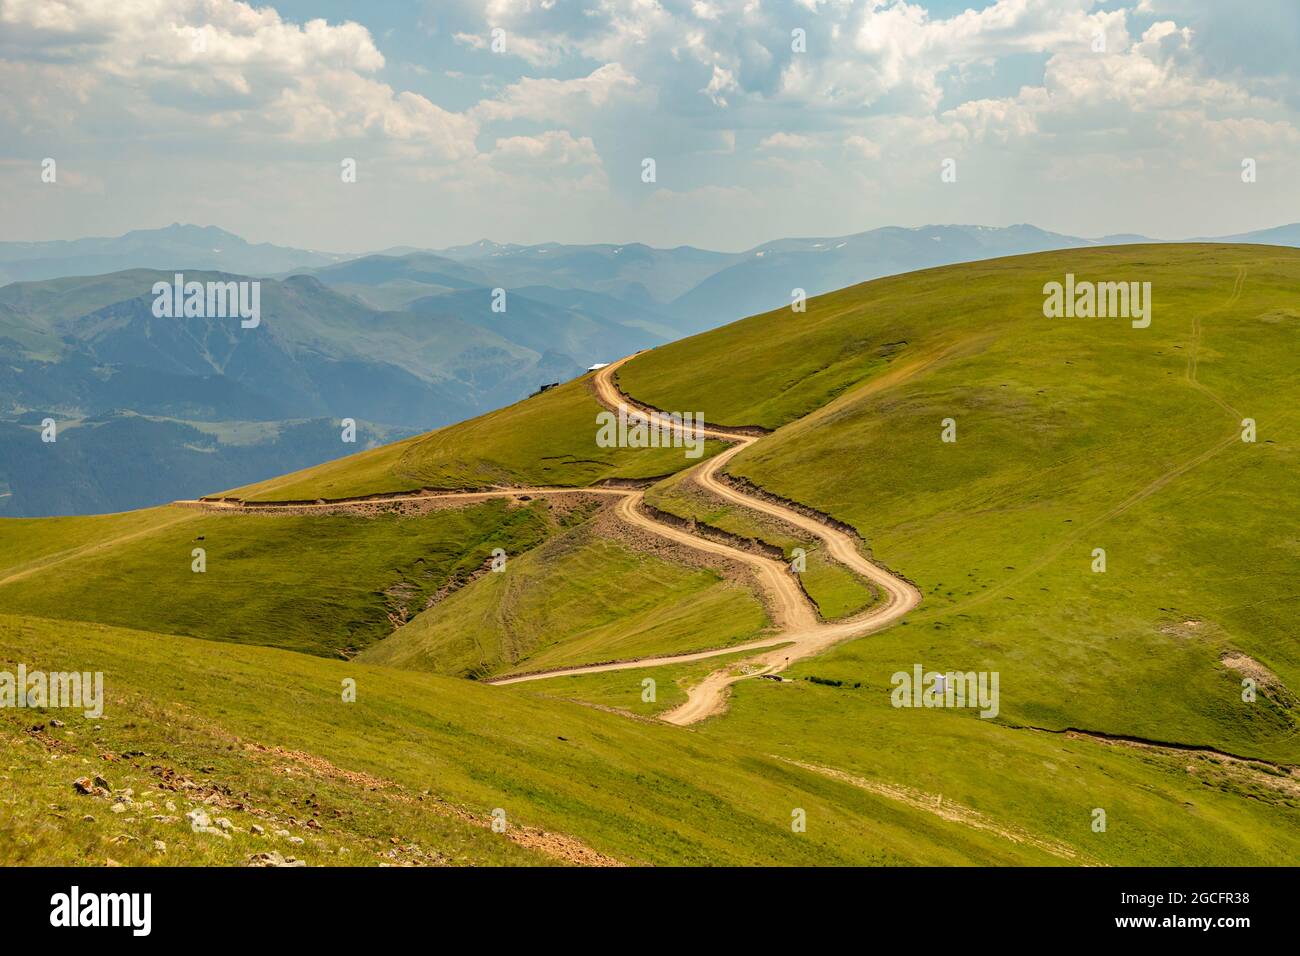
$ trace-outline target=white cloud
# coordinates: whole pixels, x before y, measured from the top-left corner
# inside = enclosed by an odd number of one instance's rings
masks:
[[[440,0],[411,15],[408,29],[421,31],[421,54],[405,53],[400,16],[376,35],[360,23],[289,22],[273,7],[223,0],[0,0],[0,141],[10,156],[96,156],[80,173],[108,185],[126,182],[128,169],[157,170],[176,196],[189,181],[214,209],[227,201],[212,190],[257,196],[258,215],[280,197],[336,184],[338,156],[359,156],[364,168],[349,215],[372,217],[379,232],[397,205],[418,220],[419,203],[377,200],[381,182],[427,189],[413,194],[437,208],[454,191],[460,217],[534,223],[519,233],[547,232],[559,216],[575,231],[616,217],[622,237],[702,242],[711,235],[734,247],[770,234],[817,233],[919,217],[992,222],[1062,208],[1088,184],[1127,192],[1123,208],[1153,209],[1165,201],[1168,221],[1191,215],[1162,188],[1176,172],[1184,195],[1211,196],[1222,177],[1236,191],[1216,209],[1245,209],[1236,170],[1243,155],[1262,161],[1250,207],[1300,219],[1280,167],[1300,144],[1294,7],[1261,1],[1226,12],[1221,0],[984,0],[953,16],[930,13],[921,0]],[[961,159],[958,187],[939,190],[936,169],[945,156]],[[660,160],[659,187],[644,190],[635,174],[641,156]],[[44,197],[19,211],[25,223],[41,222]],[[807,30],[807,53],[791,51],[790,30]],[[491,30],[505,29],[505,55],[490,51]],[[1080,221],[1102,215],[1095,203],[1069,212]],[[344,209],[333,194],[319,209]]]
[[[728,70],[715,64],[712,69],[712,74],[707,86],[700,91],[707,95],[716,105],[723,106],[727,105],[726,93],[739,89],[734,75]]]
[[[509,120],[522,118],[537,121],[557,120],[563,122],[608,106],[615,98],[636,93],[639,86],[637,79],[616,62],[596,68],[588,76],[565,80],[526,77],[510,85],[495,99],[482,101],[472,109],[473,115],[483,120]]]
[[[867,137],[860,135],[851,135],[844,140],[844,146],[853,154],[859,157],[870,159],[878,159],[881,155],[881,149],[879,145]]]
[[[784,132],[776,132],[762,139],[759,144],[759,148],[765,150],[809,150],[815,148],[817,144],[814,140],[806,136]]]
[[[272,7],[256,8],[236,0],[116,0],[110,4],[88,0],[8,0],[0,7],[10,71],[25,75],[24,94],[46,99],[41,111],[28,110],[32,117],[53,115],[65,131],[91,115],[117,114],[124,139],[164,124],[176,132],[220,131],[222,137],[316,143],[359,137],[425,142],[440,157],[462,156],[473,149],[474,122],[442,109],[419,94],[396,91],[372,76],[386,64],[367,29],[355,23],[332,25],[317,19],[301,25],[284,21]],[[23,61],[22,50],[41,63]]]
[[[569,47],[558,38],[537,37],[522,33],[506,32],[501,39],[501,49],[499,53],[493,49],[493,40],[491,35],[483,35],[475,33],[459,32],[452,35],[457,43],[479,51],[492,51],[494,55],[517,57],[534,66],[550,66],[559,62],[569,51]]]
[[[602,166],[601,159],[590,137],[575,138],[566,130],[548,130],[536,136],[516,136],[498,139],[488,159],[497,167],[521,166],[540,167],[550,169],[572,166]]]

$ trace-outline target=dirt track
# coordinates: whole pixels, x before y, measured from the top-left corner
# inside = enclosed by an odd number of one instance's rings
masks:
[[[365,509],[381,503],[456,499],[465,503],[503,497],[596,494],[619,497],[616,512],[621,521],[692,548],[731,559],[749,566],[766,595],[777,634],[748,643],[709,650],[501,677],[486,682],[501,685],[559,677],[690,662],[752,650],[761,652],[713,672],[688,692],[688,701],[661,716],[663,720],[679,725],[693,724],[723,710],[729,685],[746,678],[779,672],[793,662],[813,656],[844,640],[873,632],[895,622],[920,602],[921,596],[915,587],[863,557],[850,534],[775,502],[742,493],[716,477],[737,453],[761,438],[742,431],[706,425],[703,435],[731,443],[732,447],[694,467],[696,481],[723,500],[773,516],[821,538],[830,556],[876,584],[884,598],[855,617],[831,623],[820,622],[814,608],[783,562],[703,538],[651,518],[642,508],[644,493],[638,489],[606,487],[570,488],[544,487],[455,492],[420,492],[362,501],[243,505],[239,502],[190,500],[176,503],[209,509],[258,512]],[[658,411],[622,395],[613,378],[627,357],[598,371],[591,382],[599,402],[611,411],[625,405],[629,414],[659,425],[667,422]]]
[[[687,702],[661,716],[664,720],[680,725],[691,724],[722,711],[729,685],[748,677],[778,672],[794,661],[813,656],[846,639],[874,632],[898,620],[921,601],[918,589],[863,557],[850,535],[806,515],[773,502],[745,494],[720,481],[717,476],[736,454],[760,438],[713,426],[704,428],[705,435],[734,443],[731,448],[695,467],[694,479],[712,493],[732,503],[776,517],[820,538],[833,558],[876,584],[884,599],[854,617],[834,623],[821,623],[784,565],[773,560],[745,554],[748,563],[762,562],[767,570],[774,571],[780,582],[769,594],[773,605],[780,608],[780,640],[789,644],[716,671],[689,691]],[[593,378],[593,386],[600,403],[614,410],[622,403],[633,413],[656,422],[660,413],[621,394],[613,377],[626,358],[601,369]],[[744,552],[723,546],[691,539],[736,557]],[[620,514],[634,507],[627,501],[620,503]],[[743,648],[732,647],[716,653],[732,653]],[[664,533],[664,526],[655,525],[656,532]]]

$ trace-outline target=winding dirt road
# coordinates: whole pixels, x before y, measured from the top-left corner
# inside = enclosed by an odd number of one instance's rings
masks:
[[[774,606],[774,621],[781,630],[782,647],[715,671],[688,692],[688,701],[661,716],[662,720],[681,725],[694,723],[722,711],[729,685],[746,678],[778,672],[795,661],[814,656],[847,639],[866,635],[892,624],[921,602],[921,594],[914,586],[863,557],[852,536],[814,518],[771,501],[746,494],[719,480],[717,476],[738,453],[761,438],[720,427],[706,426],[703,434],[733,443],[731,448],[694,467],[694,480],[714,494],[734,504],[772,516],[812,534],[823,542],[831,557],[876,584],[883,598],[860,614],[834,623],[821,623],[802,589],[796,583],[784,564],[719,545],[732,558],[741,556],[774,567],[781,582],[795,585],[768,592]],[[629,359],[625,358],[600,369],[592,379],[597,399],[608,409],[617,410],[620,404],[653,424],[666,423],[659,411],[631,399],[619,390],[614,378],[619,367]],[[637,504],[628,499],[620,504],[620,516],[635,509]],[[745,648],[733,647],[715,653],[732,653]],[[665,526],[654,524],[657,532]]]
[[[719,426],[705,426],[703,435],[730,443],[732,447],[692,468],[694,480],[722,499],[779,519],[820,538],[830,556],[875,584],[883,598],[855,617],[831,623],[821,623],[813,606],[784,562],[709,540],[651,518],[643,508],[643,490],[609,487],[566,488],[540,487],[454,492],[420,492],[354,501],[247,504],[226,499],[177,501],[178,505],[250,512],[300,511],[304,509],[343,510],[393,502],[451,499],[467,502],[507,497],[591,494],[619,497],[615,514],[625,523],[695,549],[748,565],[766,596],[776,634],[751,642],[709,650],[506,676],[485,681],[502,685],[559,677],[685,663],[752,651],[761,652],[715,671],[688,691],[688,701],[660,717],[676,725],[693,724],[723,710],[729,686],[740,680],[781,671],[793,662],[816,655],[845,640],[877,631],[895,622],[922,600],[918,589],[862,556],[853,537],[819,520],[779,504],[742,493],[717,477],[735,455],[761,438]],[[618,389],[614,374],[630,356],[606,366],[593,376],[592,387],[600,403],[613,412],[625,406],[628,415],[661,427],[677,427],[657,410],[636,402]]]

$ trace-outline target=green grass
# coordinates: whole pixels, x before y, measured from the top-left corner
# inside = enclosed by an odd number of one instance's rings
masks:
[[[589,847],[627,862],[665,864],[1040,863],[1051,857],[772,760],[765,752],[721,744],[700,748],[697,735],[582,706],[469,682],[288,653],[277,649],[217,643],[99,626],[0,616],[0,662],[24,661],[31,669],[103,671],[107,701],[101,731],[71,710],[58,712],[68,727],[48,733],[54,739],[76,734],[70,750],[57,743],[25,744],[20,760],[7,759],[0,813],[0,862],[165,862],[147,851],[155,837],[168,842],[167,863],[239,863],[260,844],[243,835],[231,843],[190,831],[184,820],[155,829],[137,814],[132,825],[70,790],[73,778],[103,772],[115,788],[131,786],[142,799],[156,764],[223,791],[250,811],[227,813],[243,829],[256,819],[299,820],[290,830],[307,841],[299,848],[272,841],[273,847],[316,863],[377,863],[392,849],[414,844],[464,863],[534,862],[478,829],[447,827],[441,818],[456,808],[481,821],[501,807],[511,827],[530,826],[578,838]],[[0,725],[11,740],[38,718],[34,711],[3,710]],[[791,832],[791,811],[798,806],[809,814],[808,833]],[[138,838],[143,851],[107,842],[122,831]],[[357,680],[356,702],[341,701],[342,679]],[[94,827],[80,822],[87,811],[98,818]],[[273,748],[305,755],[306,760],[280,755]],[[303,825],[315,816],[324,832]]]
[[[1300,764],[1295,576],[1300,546],[1288,509],[1300,490],[1300,380],[1295,376],[1300,252],[1262,247],[1169,246],[1082,250],[958,266],[879,281],[813,300],[806,316],[777,312],[638,356],[620,378],[634,397],[670,408],[700,408],[711,421],[781,427],[733,460],[732,472],[854,525],[877,558],[918,583],[926,602],[898,625],[796,665],[785,683],[756,680],[736,684],[728,714],[688,731],[602,711],[607,706],[651,717],[722,660],[495,687],[415,671],[163,634],[178,631],[334,653],[358,635],[385,633],[388,590],[421,598],[454,572],[479,566],[493,534],[531,542],[501,575],[485,575],[364,656],[411,647],[407,666],[490,671],[516,659],[521,669],[706,646],[761,626],[744,592],[590,534],[590,528],[496,505],[414,519],[211,515],[174,509],[90,519],[0,523],[0,609],[29,616],[0,618],[0,660],[36,668],[104,670],[113,708],[99,730],[68,717],[74,741],[29,734],[32,712],[0,711],[8,757],[0,771],[0,858],[21,862],[162,862],[101,826],[86,829],[68,785],[109,752],[111,776],[142,792],[161,757],[192,777],[230,785],[254,810],[299,819],[310,794],[344,815],[295,855],[332,863],[344,845],[370,863],[397,837],[461,862],[532,862],[537,855],[489,837],[471,822],[502,806],[512,821],[573,835],[604,854],[644,863],[1062,863],[1034,840],[1063,843],[1076,863],[1286,865],[1300,854],[1295,773],[1052,733],[1072,726]],[[591,453],[595,403],[578,382],[487,417],[259,488],[260,496],[294,499],[493,482],[583,484],[615,475],[663,476],[690,463],[669,451]],[[1151,280],[1156,303],[1152,328],[1135,331],[1123,320],[1043,319],[1041,286],[1069,271],[1084,279]],[[918,663],[928,669],[997,670],[1001,685],[1000,716],[889,706],[890,675]],[[705,508],[712,524],[785,546],[749,512],[692,501],[668,483],[659,490],[669,508]],[[201,532],[229,587],[192,600],[188,552]],[[181,830],[166,862],[242,862],[250,844],[214,850]],[[1277,676],[1248,704],[1224,653],[1246,653]],[[852,604],[854,586],[813,571],[823,611]],[[862,779],[870,790],[793,765],[796,760]],[[1244,416],[1260,423],[1255,445],[1233,438]],[[377,792],[318,763],[387,781]],[[312,763],[275,757],[252,743],[310,754]],[[808,834],[790,833],[791,808],[808,810]],[[358,703],[339,702],[342,678],[358,679]],[[654,706],[639,701],[644,675],[659,682]],[[957,419],[958,442],[939,441],[943,418]],[[128,623],[156,634],[75,622],[68,618]],[[1107,573],[1090,571],[1094,547],[1107,549]],[[1093,809],[1107,810],[1107,832],[1091,832]]]
[[[884,676],[917,662],[1002,672],[1003,720],[1056,728],[1071,726],[1206,745],[1295,763],[1300,756],[1295,693],[1300,687],[1300,655],[1293,581],[1300,543],[1277,509],[1300,495],[1300,448],[1296,433],[1300,386],[1293,363],[1300,320],[1291,292],[1300,280],[1300,252],[1262,247],[1171,246],[1070,251],[952,267],[872,283],[816,300],[807,318],[765,316],[637,357],[622,378],[635,397],[671,407],[696,407],[695,389],[707,380],[725,404],[705,416],[722,421],[752,421],[761,407],[740,403],[740,394],[841,396],[736,456],[729,469],[776,493],[826,511],[859,529],[877,557],[919,583],[926,602],[907,624],[871,638]],[[1149,329],[1132,329],[1126,320],[1042,318],[1042,284],[1069,271],[1095,279],[1141,279],[1153,282],[1154,320]],[[1243,705],[1240,678],[1218,662],[1233,647],[1276,672],[1286,688]],[[853,380],[879,341],[909,342],[858,393]],[[738,355],[737,328],[748,329],[752,350],[721,368],[702,354]],[[1251,445],[1232,439],[1246,415],[1259,421],[1260,441]],[[908,377],[898,371],[937,354],[936,343],[951,343],[953,350]],[[1196,384],[1187,380],[1194,322],[1200,326]],[[1092,549],[1107,549],[1107,573],[1091,573]],[[940,442],[941,421],[957,420],[957,443]],[[820,351],[833,337],[843,344],[835,362]]]
[[[680,449],[599,448],[596,444],[596,416],[601,410],[584,377],[502,409],[427,434],[226,493],[231,496],[268,501],[330,499],[430,488],[478,488],[499,485],[577,487],[612,478],[651,478],[669,474],[695,463]],[[714,455],[724,444],[708,441],[705,454]]]
[[[38,518],[0,518],[0,584],[17,575],[29,575],[72,559],[93,549],[103,550],[108,544],[136,535],[148,534],[165,525],[188,521],[193,514],[176,508],[156,508],[123,513],[88,516]]]
[[[869,584],[855,573],[827,556],[823,550],[807,550],[805,570],[799,574],[805,591],[812,599],[822,617],[828,620],[840,619],[863,611],[874,602],[875,596]]]
[[[93,625],[0,616],[0,668],[103,671],[107,696],[104,719],[90,722],[75,711],[0,710],[0,730],[7,744],[0,801],[0,862],[239,863],[267,844],[247,833],[252,823],[289,829],[304,845],[269,839],[271,847],[318,864],[383,862],[396,847],[407,860],[473,863],[541,862],[459,816],[482,822],[500,806],[513,826],[540,827],[627,862],[741,864],[1062,863],[1031,843],[941,818],[928,807],[958,804],[1017,834],[1064,843],[1084,863],[1286,864],[1300,851],[1297,801],[1253,779],[1232,778],[1204,761],[1001,727],[963,714],[933,710],[894,710],[880,681],[853,688],[755,681],[737,684],[730,714],[692,731],[644,722],[546,697],[529,684],[503,688],[250,646],[223,644]],[[173,799],[181,821],[154,821],[146,810],[110,816],[106,802],[73,795],[71,780],[99,773],[167,815],[163,800]],[[224,794],[223,814],[244,831],[230,842],[191,832],[182,819],[190,803],[213,792]],[[790,760],[835,768],[920,795],[920,804],[885,797],[792,765]],[[865,641],[791,671],[794,678],[857,666],[852,655],[873,645]],[[150,795],[168,771],[195,782],[201,789]],[[808,833],[792,834],[788,820],[796,806],[808,812]],[[357,680],[357,700],[344,704],[339,688],[346,677]],[[1106,834],[1089,829],[1095,807],[1108,811]],[[68,726],[30,734],[54,715]],[[168,843],[165,859],[152,853],[153,838]]]
[[[38,545],[66,530],[70,541],[86,539],[86,526],[115,532],[142,527],[155,529],[0,585],[0,602],[6,610],[41,617],[96,621],[226,641],[277,646],[309,653],[330,655],[367,646],[394,632],[389,614],[413,616],[421,611],[427,598],[456,575],[465,575],[482,566],[497,546],[515,555],[535,546],[559,527],[542,501],[514,509],[502,500],[460,509],[437,511],[419,517],[339,515],[246,515],[206,512],[172,506],[138,514],[137,520],[110,522],[96,518],[0,522],[0,554],[15,554],[32,526],[38,528]],[[191,554],[196,547],[206,550],[206,572],[194,573]]]
[[[823,406],[848,387],[888,368],[891,361],[915,354],[937,340],[948,324],[934,310],[917,307],[917,299],[946,297],[948,306],[958,300],[968,310],[962,289],[954,287],[950,270],[940,269],[877,280],[810,299],[806,313],[796,314],[785,308],[749,318],[639,354],[618,370],[618,383],[631,396],[660,408],[702,410],[709,423],[775,428]]]
[[[757,638],[769,622],[761,604],[744,586],[728,582],[711,570],[686,568],[598,535],[583,525],[510,562],[501,573],[488,573],[424,613],[361,656],[367,662],[461,676],[481,677],[513,670],[530,671],[721,647]]]
[[[233,739],[220,725],[188,714],[182,706],[159,706],[152,697],[130,694],[115,698],[132,716],[125,722],[87,720],[78,713],[6,711],[0,717],[0,737],[7,757],[0,773],[0,865],[241,866],[257,854],[273,851],[311,865],[554,865],[555,858],[505,839],[471,820],[452,813],[416,787],[374,789]],[[230,839],[193,832],[185,816],[195,808],[231,822]],[[109,797],[80,795],[71,782],[82,776],[102,776],[115,792]],[[118,796],[129,799],[120,815],[111,811]],[[59,729],[47,723],[57,716],[66,725]]]
[[[969,711],[893,708],[889,703],[891,652],[875,635],[795,666],[784,674],[791,682],[746,681],[735,686],[728,716],[702,725],[698,735],[709,743],[764,747],[772,755],[838,769],[872,781],[905,785],[946,804],[959,803],[1043,837],[1061,841],[1085,855],[1077,861],[1108,865],[1187,866],[1293,865],[1300,850],[1300,798],[1294,778],[1266,767],[1239,774],[1212,759],[1179,751],[1156,751],[1032,731],[1011,729],[998,721],[981,720]],[[1093,811],[1105,810],[1106,832],[1092,832]],[[947,660],[920,647],[921,659],[941,668]],[[814,684],[809,676],[842,681],[841,687]],[[1004,673],[1003,703],[1009,699]]]

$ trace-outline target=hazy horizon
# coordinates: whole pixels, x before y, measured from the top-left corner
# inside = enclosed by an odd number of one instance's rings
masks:
[[[320,246],[297,246],[287,241],[249,236],[217,223],[174,222],[136,227],[112,234],[58,236],[47,239],[4,239],[0,242],[72,242],[80,240],[113,240],[132,233],[161,231],[176,227],[205,229],[214,228],[253,244],[267,244],[287,248],[300,248],[306,251],[357,258],[366,256],[392,254],[392,250],[405,249],[424,252],[436,252],[484,243],[519,247],[602,245],[620,246],[641,245],[667,251],[679,248],[693,248],[706,252],[737,254],[773,242],[785,240],[807,241],[817,239],[832,239],[868,233],[881,229],[896,228],[917,231],[932,228],[1007,229],[1023,226],[1070,238],[1103,242],[1108,239],[1131,237],[1137,234],[1113,231],[1097,235],[1077,235],[1050,230],[1030,221],[1001,225],[967,222],[930,222],[914,225],[888,223],[840,234],[797,234],[757,237],[750,243],[734,248],[713,247],[684,243],[668,246],[637,239],[564,242],[552,239],[522,242],[485,235],[473,240],[437,246],[416,246],[406,243],[374,248],[339,249]],[[1138,238],[1163,243],[1201,242],[1281,228],[1297,224],[1290,221],[1282,221],[1235,233],[1217,232],[1194,236],[1158,236],[1142,234]]]

